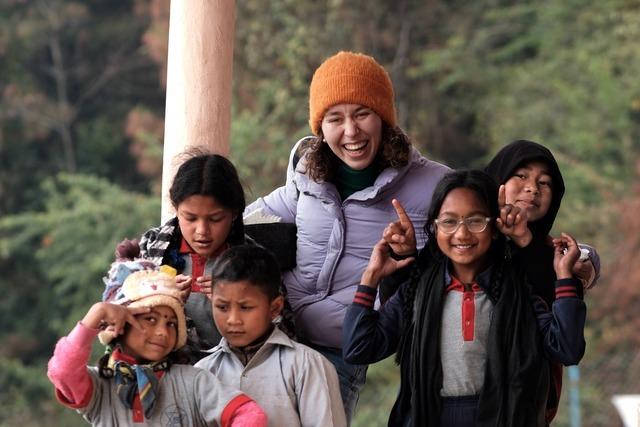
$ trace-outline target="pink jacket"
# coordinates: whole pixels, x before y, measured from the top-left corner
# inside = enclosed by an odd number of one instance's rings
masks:
[[[76,409],[86,407],[90,402],[93,391],[93,383],[86,368],[91,352],[91,346],[99,331],[88,328],[79,322],[69,335],[60,339],[57,344],[53,355],[48,364],[48,376],[56,389],[56,395],[59,401],[66,406]],[[246,395],[240,395],[228,402],[223,412],[223,427],[238,427],[267,426],[267,420],[263,410],[252,400],[247,399]]]

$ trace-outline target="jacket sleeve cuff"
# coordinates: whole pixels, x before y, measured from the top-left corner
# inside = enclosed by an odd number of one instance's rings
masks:
[[[556,300],[564,298],[579,298],[578,289],[581,285],[581,284],[577,279],[573,278],[568,278],[566,279],[562,279],[556,280],[555,285],[555,294]]]
[[[376,299],[377,293],[377,289],[364,285],[358,285],[356,292],[354,297],[353,304],[359,305],[368,308],[373,308]]]

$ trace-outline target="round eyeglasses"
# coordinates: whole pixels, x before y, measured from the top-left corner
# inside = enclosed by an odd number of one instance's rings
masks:
[[[492,219],[491,217],[473,216],[463,219],[447,218],[435,219],[434,222],[440,231],[446,234],[452,234],[456,232],[463,223],[464,223],[469,232],[476,233],[481,233],[486,229],[488,224]]]

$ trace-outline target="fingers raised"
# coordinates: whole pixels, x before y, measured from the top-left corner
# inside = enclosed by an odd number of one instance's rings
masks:
[[[398,217],[402,226],[406,228],[411,227],[413,226],[411,221],[409,217],[403,207],[401,203],[396,199],[392,199],[392,204],[394,207],[396,211]]]
[[[130,324],[137,329],[144,332],[144,328],[141,324],[136,317],[136,315],[147,313],[151,312],[151,308],[146,306],[139,307],[127,307],[127,311],[125,321]]]

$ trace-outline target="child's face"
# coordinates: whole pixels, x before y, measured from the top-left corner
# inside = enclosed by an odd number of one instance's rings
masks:
[[[212,299],[213,315],[217,328],[230,345],[236,347],[243,347],[248,345],[265,334],[271,326],[273,320],[281,313],[284,299],[280,296],[271,301],[267,295],[258,287],[246,281],[239,282],[216,282],[213,288]]]
[[[493,228],[491,221],[484,230],[478,233],[471,233],[465,224],[461,224],[455,232],[448,234],[442,231],[440,227],[436,226],[436,236],[438,247],[451,261],[453,268],[453,273],[457,278],[465,283],[471,283],[477,275],[486,268],[487,260],[487,254],[492,242]],[[446,219],[461,220],[471,217],[489,217],[489,211],[472,190],[465,188],[456,188],[448,193],[443,202],[438,217],[439,222]]]
[[[184,238],[193,250],[200,255],[204,257],[209,257],[213,254],[225,243],[230,231],[234,216],[233,212],[219,204],[214,198],[209,196],[193,195],[186,199],[177,206],[177,214],[180,230]]]
[[[537,221],[545,216],[549,209],[552,199],[552,178],[545,163],[534,161],[527,164],[517,169],[512,176],[505,184],[505,188],[506,202],[519,207],[527,211],[529,222]]]
[[[144,329],[144,333],[136,328],[129,326],[123,338],[123,348],[124,352],[136,358],[139,362],[144,361],[154,362],[164,359],[168,354],[172,352],[176,344],[178,322],[174,310],[167,306],[158,306],[152,307],[149,313],[137,315],[136,318]]]

